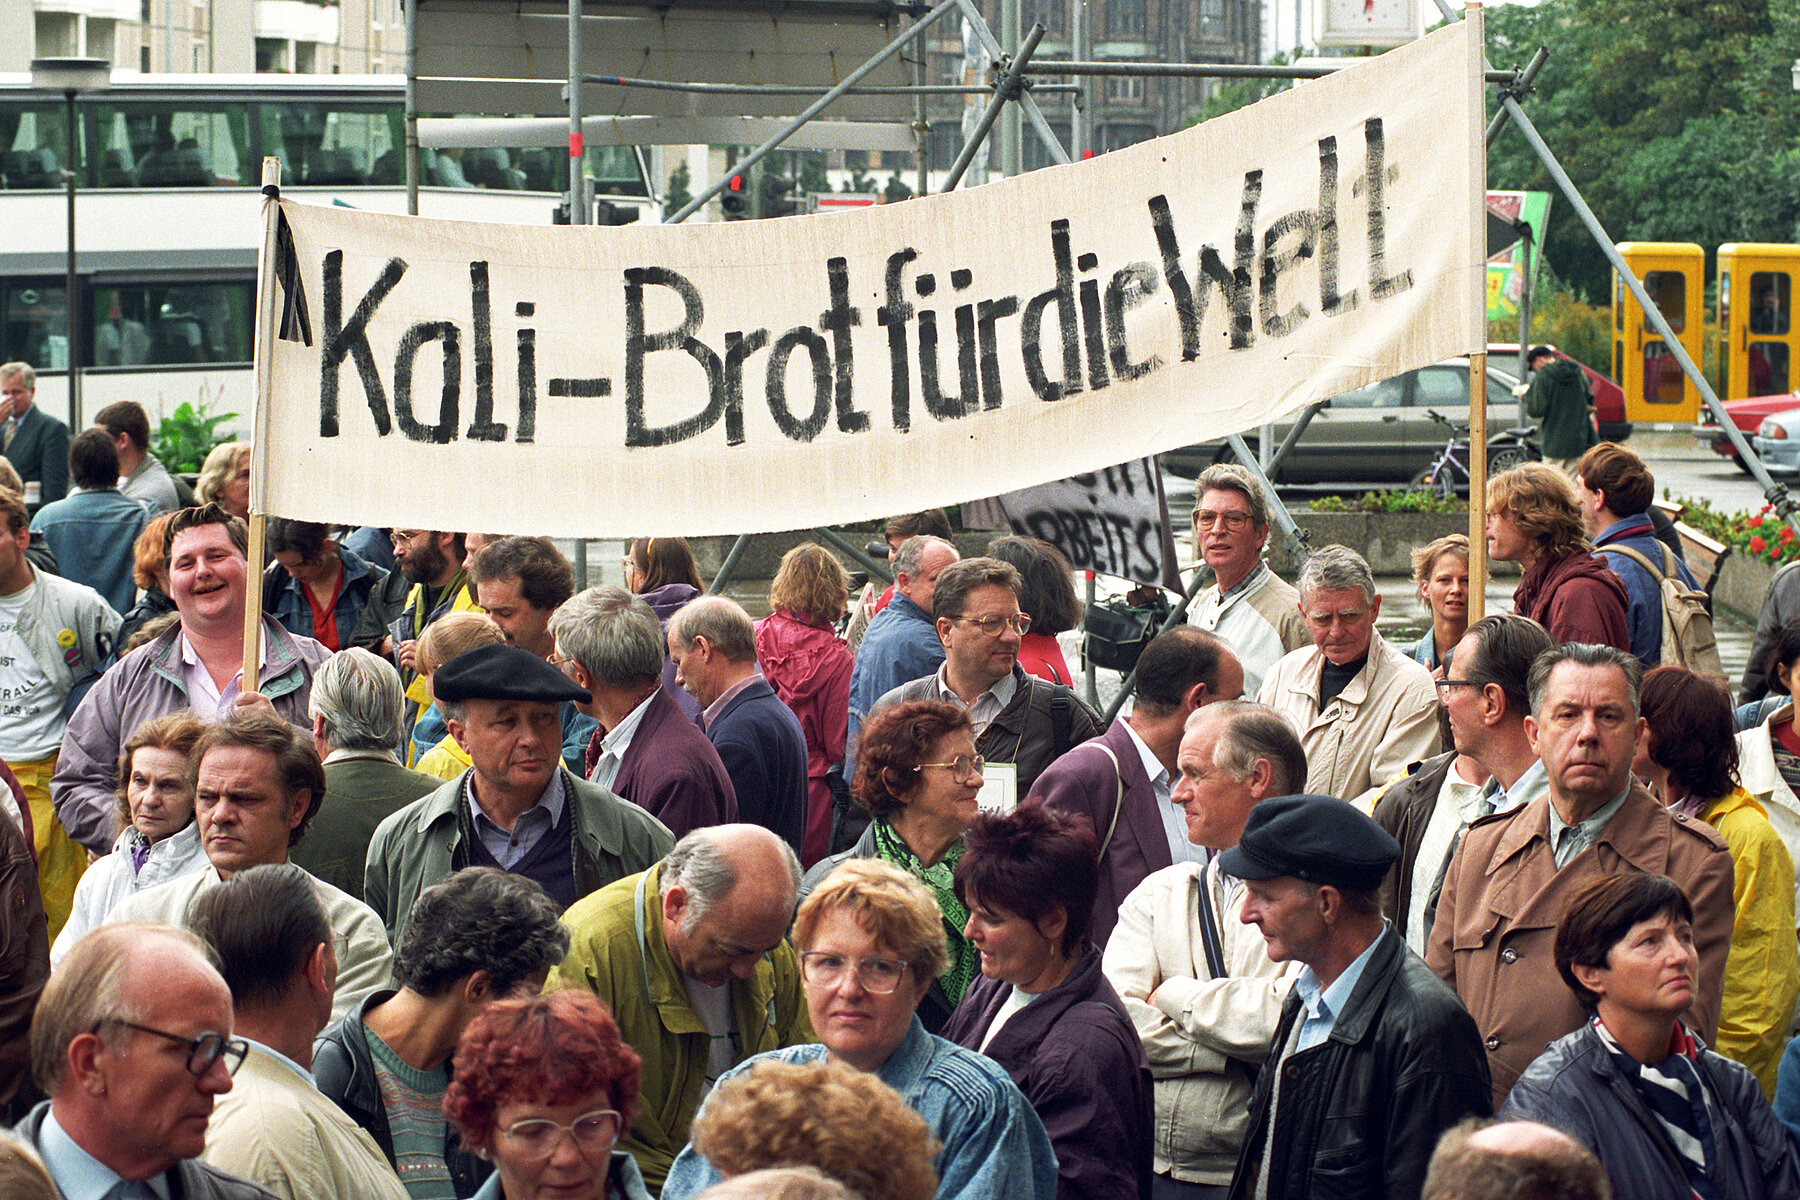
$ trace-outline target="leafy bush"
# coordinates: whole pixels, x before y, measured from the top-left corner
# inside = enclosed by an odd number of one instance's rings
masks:
[[[1736,524],[1748,518],[1746,513],[1725,513],[1716,508],[1710,500],[1704,497],[1676,496],[1666,487],[1663,491],[1664,498],[1683,507],[1680,520],[1717,541],[1728,544],[1732,542]]]
[[[1310,512],[1399,513],[1446,513],[1467,512],[1466,501],[1441,497],[1425,491],[1384,490],[1366,493],[1359,498],[1350,500],[1335,496],[1325,496],[1310,502]]]
[[[189,474],[198,472],[206,457],[215,446],[231,440],[230,435],[218,432],[221,425],[238,417],[235,412],[211,413],[204,402],[197,406],[184,402],[158,424],[153,436],[152,450],[170,473]]]

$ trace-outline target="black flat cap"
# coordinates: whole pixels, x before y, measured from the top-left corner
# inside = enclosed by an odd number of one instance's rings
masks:
[[[1332,796],[1292,795],[1264,799],[1252,809],[1238,846],[1224,851],[1219,858],[1221,871],[1240,879],[1259,880],[1290,877],[1351,892],[1374,892],[1400,854],[1399,844],[1380,826],[1352,804]]]
[[[588,691],[577,686],[549,663],[528,651],[514,645],[488,644],[465,652],[447,661],[432,676],[432,692],[438,701],[458,702],[475,699],[532,701],[537,702],[588,701],[592,698]]]

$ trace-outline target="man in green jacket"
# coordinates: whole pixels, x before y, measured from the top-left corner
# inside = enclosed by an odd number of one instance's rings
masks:
[[[532,878],[563,907],[616,880],[647,869],[669,851],[674,840],[666,827],[642,809],[570,773],[561,761],[561,708],[566,701],[590,697],[542,658],[520,647],[496,644],[472,649],[447,661],[433,676],[433,690],[451,732],[473,761],[469,770],[383,820],[371,838],[364,873],[364,901],[383,917],[390,942],[396,943],[418,894],[450,873],[472,865],[495,867]]]
[[[571,907],[562,918],[572,937],[569,955],[551,976],[548,987],[587,987],[610,1007],[623,1037],[641,1056],[640,1113],[619,1144],[634,1156],[652,1193],[661,1189],[673,1160],[687,1141],[694,1115],[719,1074],[756,1053],[814,1041],[801,986],[798,959],[786,936],[795,911],[800,869],[792,848],[768,830],[750,823],[705,827],[685,835],[658,867],[609,885]]]
[[[1527,416],[1540,422],[1540,435],[1544,460],[1557,463],[1572,479],[1580,456],[1598,441],[1592,415],[1593,393],[1582,366],[1571,359],[1559,358],[1548,346],[1532,347],[1528,355],[1528,367],[1534,374],[1523,395],[1523,407]]]

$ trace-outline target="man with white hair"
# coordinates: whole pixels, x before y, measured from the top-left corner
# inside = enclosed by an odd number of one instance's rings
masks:
[[[398,672],[390,663],[362,648],[351,648],[334,655],[316,673],[308,705],[313,743],[323,759],[327,790],[308,838],[290,852],[289,860],[361,901],[367,850],[375,829],[387,816],[434,790],[443,781],[403,767],[394,750],[401,736],[404,696]]]
[[[690,1124],[714,1079],[754,1053],[815,1041],[801,988],[797,954],[785,938],[795,910],[801,868],[792,848],[760,825],[732,824],[699,829],[683,837],[657,867],[612,883],[573,905],[562,918],[572,937],[569,957],[552,973],[551,986],[586,987],[612,1010],[624,1039],[642,1056],[641,1109],[620,1144],[634,1155],[650,1189],[660,1190],[675,1156],[687,1142]]]
[[[737,820],[738,808],[732,781],[713,743],[685,714],[661,681],[666,642],[657,616],[646,601],[618,586],[592,587],[563,601],[548,620],[554,646],[549,660],[592,696],[589,701],[573,700],[573,707],[598,723],[586,750],[585,775],[589,782],[611,790],[655,816],[678,838],[695,829]]]
[[[1305,791],[1350,800],[1367,810],[1380,787],[1439,749],[1436,687],[1427,669],[1384,641],[1376,627],[1381,602],[1367,561],[1345,546],[1329,545],[1312,555],[1299,578],[1300,608],[1315,645],[1285,655],[1262,685],[1258,700],[1279,712],[1292,724],[1306,752],[1309,768]]]

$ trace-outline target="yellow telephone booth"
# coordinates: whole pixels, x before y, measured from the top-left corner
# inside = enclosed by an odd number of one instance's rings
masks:
[[[1685,422],[1696,419],[1700,396],[1683,373],[1676,357],[1650,323],[1643,310],[1619,278],[1615,277],[1613,311],[1613,373],[1624,389],[1626,421]],[[1697,365],[1702,359],[1704,251],[1692,243],[1618,243],[1618,251]]]
[[[1800,324],[1794,321],[1793,305],[1796,277],[1800,275],[1800,245],[1735,243],[1719,247],[1717,267],[1721,378],[1720,396],[1729,399],[1788,393],[1800,384],[1800,376],[1793,370],[1796,352],[1800,350]]]

